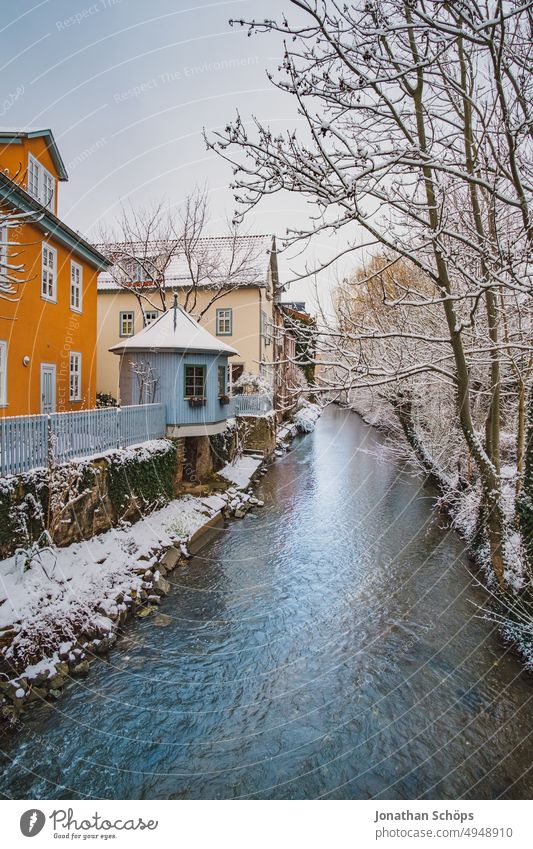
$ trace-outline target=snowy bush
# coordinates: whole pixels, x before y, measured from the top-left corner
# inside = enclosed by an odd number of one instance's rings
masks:
[[[321,414],[321,409],[319,405],[304,401],[303,405],[296,413],[294,417],[294,421],[299,431],[304,433],[308,433],[314,430],[317,420]]]
[[[233,384],[233,388],[249,392],[253,392],[261,394],[269,394],[273,391],[272,382],[263,376],[248,372],[244,372]]]

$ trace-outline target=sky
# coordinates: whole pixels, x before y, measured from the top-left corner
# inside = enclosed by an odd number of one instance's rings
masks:
[[[201,132],[223,128],[238,110],[245,122],[255,117],[277,130],[299,126],[293,98],[278,91],[267,80],[266,69],[277,71],[283,48],[281,36],[274,34],[248,36],[247,28],[229,25],[229,18],[260,19],[292,13],[288,0],[226,0],[219,2],[180,0],[21,0],[2,3],[0,67],[3,83],[0,104],[0,128],[51,127],[69,175],[69,182],[60,184],[59,214],[69,225],[95,240],[102,229],[114,225],[123,204],[144,207],[163,200],[176,205],[198,185],[209,188],[211,215],[209,227],[212,234],[223,232],[226,218],[234,212],[231,167],[206,147]],[[304,200],[287,193],[268,198],[245,219],[245,230],[256,233],[274,233],[282,240],[287,227],[298,226],[310,210]],[[321,241],[296,258],[285,255],[280,260],[282,281],[303,268],[303,264],[330,255],[335,246]],[[303,299],[314,310],[314,284],[300,281],[287,290],[286,299]],[[319,279],[325,307],[336,273],[334,267]]]

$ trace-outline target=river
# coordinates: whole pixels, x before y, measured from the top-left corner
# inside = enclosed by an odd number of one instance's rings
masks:
[[[0,789],[5,796],[19,798],[371,798],[386,799],[531,798],[533,791],[531,728],[533,684],[482,614],[487,595],[474,578],[462,543],[433,508],[432,495],[412,472],[394,461],[379,435],[354,414],[332,407],[325,412],[314,433],[297,439],[292,450],[270,468],[257,490],[266,507],[233,522],[184,567],[172,574],[173,590],[162,602],[159,616],[133,622],[108,658],[95,660],[88,677],[71,680],[61,700],[30,710],[17,737],[2,739],[4,769]]]

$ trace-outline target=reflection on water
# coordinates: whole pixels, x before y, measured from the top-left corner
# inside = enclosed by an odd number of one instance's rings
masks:
[[[266,508],[232,525],[173,577],[173,592],[164,600],[157,618],[134,622],[107,660],[97,659],[88,678],[73,680],[61,701],[31,711],[18,738],[5,741],[2,793],[16,798],[207,798],[230,797],[297,798],[526,798],[532,795],[530,727],[532,684],[480,614],[486,596],[471,577],[461,542],[441,524],[432,509],[431,497],[418,480],[394,464],[377,435],[352,414],[332,408],[323,416],[314,434],[305,437],[264,477],[259,492]]]

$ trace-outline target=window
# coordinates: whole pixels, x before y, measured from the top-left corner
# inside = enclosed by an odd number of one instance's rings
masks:
[[[218,393],[219,397],[226,395],[226,375],[227,371],[226,366],[220,365],[218,367]]]
[[[185,365],[185,397],[205,397],[205,366],[201,365]]]
[[[0,227],[0,281],[6,281],[9,276],[7,267],[8,259],[8,227]]]
[[[43,168],[43,205],[49,209],[53,211],[54,203],[54,180],[51,174]]]
[[[269,328],[268,315],[263,311],[261,311],[260,318],[260,332],[266,346],[270,344]]]
[[[55,302],[57,299],[57,251],[44,242],[42,248],[42,271],[41,294],[42,298]]]
[[[70,305],[71,309],[81,313],[82,310],[82,267],[71,260]]]
[[[216,309],[216,334],[220,336],[223,335],[232,335],[232,308]]]
[[[120,276],[124,282],[137,283],[149,283],[158,279],[161,262],[157,256],[147,256],[138,259],[134,257],[124,257],[118,260],[117,264]]]
[[[0,341],[0,406],[7,406],[7,341]]]
[[[54,212],[55,186],[55,180],[52,174],[39,162],[33,156],[29,155],[28,164],[28,192],[44,206]]]
[[[244,363],[232,363],[230,367],[231,369],[231,385],[233,386],[236,381],[241,377],[244,372]]]
[[[70,352],[70,359],[69,382],[69,397],[70,401],[77,401],[81,400],[81,353],[75,352]]]
[[[29,156],[28,173],[28,192],[35,198],[39,198],[39,163],[31,156]]]
[[[144,326],[146,327],[153,323],[157,319],[159,315],[159,310],[146,310],[144,316]]]
[[[134,335],[134,315],[133,311],[128,311],[126,312],[120,312],[119,317],[119,335],[122,337],[126,337]]]

